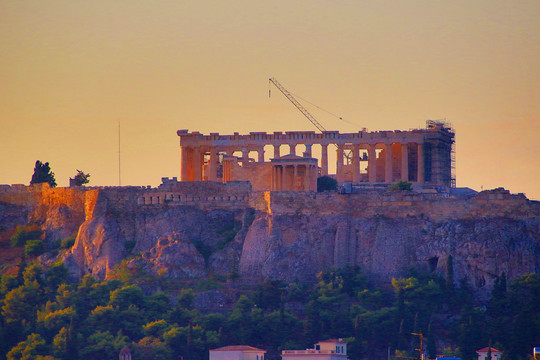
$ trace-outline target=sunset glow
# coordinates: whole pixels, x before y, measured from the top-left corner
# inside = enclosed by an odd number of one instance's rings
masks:
[[[514,193],[523,192],[531,199],[540,200],[538,135],[540,131],[540,2],[534,0],[505,2],[481,1],[259,1],[132,1],[0,1],[0,184],[29,183],[36,159],[50,163],[59,186],[65,186],[78,169],[91,174],[90,185],[118,185],[118,122],[121,126],[121,185],[158,185],[163,177],[179,176],[180,166],[177,129],[228,134],[235,132],[317,130],[276,90],[268,97],[268,77],[276,77],[289,91],[343,118],[345,122],[306,103],[302,104],[328,129],[354,133],[365,126],[369,131],[423,128],[427,119],[445,119],[455,127],[457,186],[478,190],[505,187]]]

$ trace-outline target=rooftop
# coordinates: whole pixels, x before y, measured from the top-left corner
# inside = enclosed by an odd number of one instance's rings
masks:
[[[229,346],[221,347],[216,349],[212,349],[209,351],[251,351],[262,352],[266,352],[266,350],[261,349],[246,345],[233,345]]]
[[[489,347],[485,347],[485,348],[480,349],[475,352],[479,353],[482,352],[486,352],[486,354],[489,350]],[[502,352],[496,349],[491,347],[491,352],[497,352],[502,353]]]

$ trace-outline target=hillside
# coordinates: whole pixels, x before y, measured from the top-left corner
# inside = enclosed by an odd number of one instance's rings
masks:
[[[118,188],[50,188],[46,185],[31,187],[5,188],[0,193],[0,222],[6,230],[22,223],[38,223],[43,230],[49,248],[61,239],[77,234],[74,246],[61,255],[73,276],[78,278],[88,273],[103,279],[125,258],[151,272],[177,279],[194,279],[217,275],[225,277],[236,271],[242,279],[258,282],[267,279],[289,282],[296,280],[313,281],[318,272],[347,265],[357,265],[379,283],[388,282],[410,268],[443,274],[448,256],[454,257],[455,282],[466,278],[481,296],[489,294],[495,280],[504,272],[509,280],[528,273],[537,273],[540,267],[540,204],[526,199],[523,195],[512,195],[502,189],[482,192],[467,200],[430,194],[400,192],[347,194],[287,192],[251,192],[248,183],[225,184],[207,183],[166,183],[156,189],[128,187]]]

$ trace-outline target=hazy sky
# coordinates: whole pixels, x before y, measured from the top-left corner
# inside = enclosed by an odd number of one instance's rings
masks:
[[[65,186],[78,169],[91,173],[91,185],[118,185],[118,123],[121,122],[121,185],[159,185],[162,176],[179,176],[178,129],[225,133],[259,131],[316,130],[275,88],[268,98],[268,77],[275,77],[291,92],[344,118],[347,123],[303,103],[326,129],[354,133],[364,126],[370,131],[424,127],[427,119],[447,119],[456,129],[457,185],[481,190],[502,186],[514,192],[539,200],[540,65],[540,1],[437,1],[433,0],[267,1],[95,1],[0,1],[0,184],[29,183],[36,160],[49,161],[60,186]]]

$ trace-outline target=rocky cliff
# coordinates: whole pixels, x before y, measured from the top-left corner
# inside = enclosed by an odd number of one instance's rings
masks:
[[[387,281],[411,267],[444,273],[448,256],[453,255],[455,279],[467,278],[472,285],[480,290],[489,291],[496,277],[505,272],[510,280],[525,273],[538,272],[540,265],[540,203],[526,199],[523,195],[512,195],[503,190],[485,191],[469,199],[458,199],[437,194],[400,193],[388,194],[353,194],[282,192],[262,192],[230,193],[230,188],[221,188],[215,184],[198,183],[182,188],[164,190],[128,187],[91,189],[51,189],[44,187],[0,189],[0,221],[5,228],[24,222],[37,222],[45,229],[47,239],[54,240],[77,233],[75,245],[62,256],[75,277],[90,273],[103,278],[124,258],[158,275],[182,279],[203,278],[211,274],[226,275],[237,271],[242,278],[256,279],[312,280],[317,272],[333,267],[357,264],[379,281]]]

